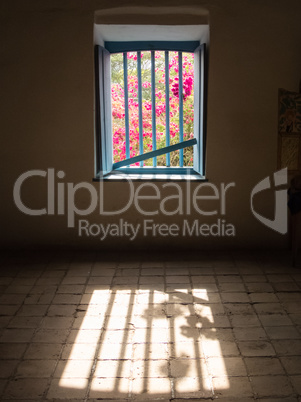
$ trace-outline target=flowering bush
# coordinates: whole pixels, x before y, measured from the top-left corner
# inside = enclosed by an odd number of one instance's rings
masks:
[[[170,145],[179,143],[179,96],[183,96],[183,123],[184,141],[193,138],[193,85],[194,81],[193,54],[189,53],[183,53],[183,93],[179,95],[179,81],[178,52],[169,52],[169,117]],[[113,137],[113,157],[115,162],[126,159],[125,122],[124,88],[123,67],[123,54],[116,54],[111,56],[112,78],[112,85],[111,89],[112,95]],[[127,53],[128,65],[128,100],[130,143],[130,158],[139,155],[139,131],[138,98],[137,57],[137,53]],[[166,119],[165,64],[165,54],[161,51],[155,51],[155,101],[156,123],[156,149],[166,147]],[[151,52],[143,52],[141,56],[142,96],[143,153],[153,150],[152,117],[151,86]],[[193,166],[193,147],[184,148],[184,166]],[[179,151],[170,152],[170,166],[179,166]],[[157,166],[166,166],[166,154],[157,158]],[[146,166],[153,166],[153,160],[149,159],[142,162]]]

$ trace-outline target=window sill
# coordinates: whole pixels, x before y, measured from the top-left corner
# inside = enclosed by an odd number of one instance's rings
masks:
[[[199,174],[195,173],[185,173],[181,174],[177,173],[164,174],[160,173],[156,174],[157,173],[130,173],[114,172],[114,171],[102,177],[96,177],[92,180],[97,182],[102,181],[120,182],[131,181],[136,181],[141,182],[145,181],[168,182],[196,181],[198,182],[203,181],[209,181],[205,177]]]

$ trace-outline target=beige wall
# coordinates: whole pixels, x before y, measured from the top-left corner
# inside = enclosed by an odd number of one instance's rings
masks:
[[[140,237],[133,242],[124,238],[112,237],[103,242],[96,238],[78,237],[77,228],[68,228],[65,216],[50,216],[30,217],[18,211],[13,201],[13,186],[19,175],[28,170],[53,168],[66,172],[65,182],[91,182],[94,172],[93,105],[93,29],[94,11],[113,6],[111,1],[65,1],[7,0],[2,2],[0,10],[1,42],[0,74],[1,80],[1,213],[1,246],[5,248],[21,247],[104,248],[120,247],[159,248],[186,248],[287,247],[288,238],[265,227],[252,216],[249,204],[250,192],[256,183],[276,170],[277,150],[277,92],[280,87],[297,91],[301,69],[301,3],[297,0],[234,0],[189,1],[151,1],[148,5],[167,6],[199,5],[209,11],[210,37],[207,149],[207,177],[213,184],[236,182],[236,187],[228,192],[225,220],[236,227],[236,237]],[[33,208],[43,208],[46,203],[46,181],[42,178],[29,180],[24,186],[23,198]],[[106,205],[117,205],[128,198],[128,187],[126,183],[105,183],[104,194]],[[134,224],[145,218],[132,207],[126,213],[116,217],[102,217],[96,212],[86,218],[92,223],[118,223],[120,218]],[[157,223],[163,222],[181,224],[185,218],[213,224],[219,216],[203,217],[195,213],[188,217],[178,215],[166,217],[161,214],[152,218]],[[274,205],[272,193],[267,192],[258,196],[257,209],[272,218]],[[78,206],[86,206],[87,192],[78,193]],[[203,202],[204,209],[212,209],[215,205],[213,201]],[[115,6],[124,6],[124,1],[115,1]],[[141,5],[140,1],[133,1],[127,5]]]

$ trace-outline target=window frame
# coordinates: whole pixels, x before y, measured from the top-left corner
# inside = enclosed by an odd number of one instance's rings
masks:
[[[105,41],[104,46],[95,45],[95,179],[97,180],[105,177],[113,173],[118,173],[128,175],[132,174],[145,175],[172,175],[197,176],[204,179],[205,173],[206,125],[206,44],[199,41],[174,41],[170,42],[162,41],[137,41],[125,42]],[[162,166],[124,167],[114,168],[113,157],[112,134],[111,89],[111,70],[110,55],[113,53],[121,53],[133,51],[143,51],[157,50],[187,52],[194,52],[194,137],[198,141],[194,148],[194,162],[193,167],[170,167]]]

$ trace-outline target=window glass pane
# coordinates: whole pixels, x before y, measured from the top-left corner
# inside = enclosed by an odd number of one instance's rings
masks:
[[[126,159],[125,115],[124,96],[124,76],[123,53],[111,55],[112,89],[113,151],[114,163]],[[128,97],[130,152],[130,158],[139,155],[139,118],[137,60],[137,52],[127,52]],[[166,109],[165,66],[165,51],[155,51],[155,98],[156,132],[156,149],[164,148],[167,144]],[[143,136],[143,152],[145,153],[153,150],[152,113],[151,62],[151,51],[141,52],[142,100]],[[170,146],[179,142],[179,77],[178,52],[169,52],[169,126]],[[193,82],[194,76],[193,53],[183,53],[183,95],[183,115],[184,141],[193,138],[193,125],[194,113],[193,109],[194,97],[194,89]],[[184,166],[193,166],[193,147],[184,149]],[[175,151],[170,154],[170,166],[179,167],[179,151]],[[157,156],[157,166],[166,166],[166,155]],[[143,162],[143,166],[153,166],[153,159],[149,159]],[[139,166],[139,162],[134,165]]]
[[[113,141],[113,162],[115,163],[119,161],[124,160],[126,156],[125,133],[125,116],[124,93],[123,61],[123,53],[111,55],[111,85],[112,107],[112,119]]]
[[[194,58],[194,53],[183,53],[183,111],[184,141],[194,138],[193,130],[194,120]],[[184,166],[193,166],[193,147],[189,147],[184,150]]]

